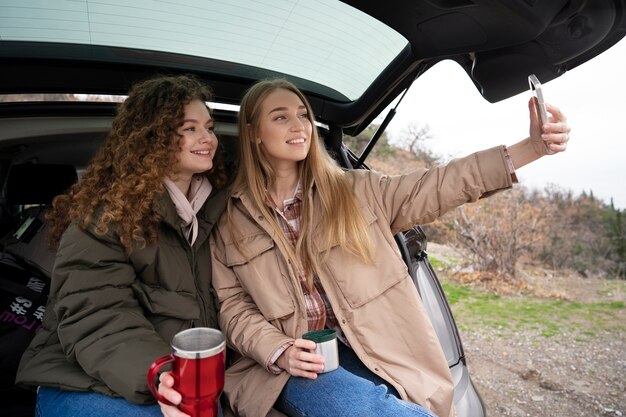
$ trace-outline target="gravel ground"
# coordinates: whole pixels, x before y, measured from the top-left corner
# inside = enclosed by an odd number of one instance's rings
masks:
[[[510,329],[477,324],[463,326],[463,317],[455,312],[456,321],[462,329],[461,335],[472,379],[485,404],[489,417],[508,416],[524,417],[533,416],[565,417],[574,416],[626,416],[626,335],[623,331],[596,329],[590,321],[590,328],[578,330],[575,334],[568,333],[545,337],[539,330],[522,328]],[[622,281],[591,279],[533,270],[524,277],[535,294],[549,294],[563,300],[581,303],[608,302],[624,302],[626,285]],[[449,248],[429,243],[429,255],[442,259],[449,257],[462,260],[462,255]],[[616,323],[626,323],[626,309],[622,308],[616,310]],[[438,271],[439,279],[448,280],[454,271]]]
[[[615,333],[602,333],[587,341],[582,342],[571,336],[546,338],[531,332],[502,335],[496,329],[464,332],[462,336],[470,373],[479,393],[486,405],[488,416],[626,416],[626,355],[624,335],[616,337]]]

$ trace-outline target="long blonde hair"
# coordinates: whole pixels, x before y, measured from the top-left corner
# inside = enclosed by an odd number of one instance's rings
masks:
[[[358,205],[352,186],[342,170],[329,155],[324,146],[320,144],[311,106],[301,91],[291,83],[283,79],[261,81],[253,85],[246,93],[241,103],[238,121],[240,140],[240,164],[233,186],[233,191],[248,193],[256,209],[260,211],[275,231],[292,264],[312,273],[318,273],[324,256],[315,247],[313,240],[313,230],[320,225],[313,223],[313,194],[317,192],[321,205],[322,212],[318,217],[322,223],[324,244],[317,247],[329,248],[336,243],[345,251],[357,256],[365,262],[371,262],[371,243],[367,230],[367,225]],[[278,89],[284,89],[292,92],[298,96],[306,108],[308,117],[313,127],[310,147],[307,157],[299,163],[299,175],[303,192],[303,201],[300,236],[295,247],[291,245],[266,203],[268,199],[268,191],[275,180],[275,172],[256,140],[262,103],[269,94]],[[232,214],[234,208],[232,199],[228,201],[227,218],[235,246],[244,255],[245,243],[242,236],[238,233]],[[307,274],[310,288],[312,274]]]

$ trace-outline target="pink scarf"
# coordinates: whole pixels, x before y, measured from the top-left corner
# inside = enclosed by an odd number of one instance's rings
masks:
[[[212,190],[212,185],[206,177],[202,176],[194,176],[191,182],[189,192],[189,197],[185,196],[175,183],[168,178],[165,177],[164,184],[174,204],[184,230],[185,236],[192,246],[198,236],[198,221],[196,215],[209,196]]]

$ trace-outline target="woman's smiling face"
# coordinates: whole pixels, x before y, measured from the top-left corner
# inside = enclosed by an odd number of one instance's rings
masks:
[[[213,120],[205,104],[199,100],[193,100],[184,106],[184,123],[176,130],[179,136],[181,150],[178,156],[178,162],[177,166],[178,174],[181,178],[190,179],[195,174],[205,172],[209,170],[213,167],[213,160],[218,144],[218,140],[213,129]]]
[[[258,135],[256,139],[263,151],[274,168],[287,167],[294,165],[305,159],[309,151],[312,132],[312,125],[306,107],[300,98],[294,93],[288,90],[280,88],[268,94],[261,104],[259,122],[256,130]]]

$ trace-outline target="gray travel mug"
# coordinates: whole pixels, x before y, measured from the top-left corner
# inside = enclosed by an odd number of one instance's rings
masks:
[[[325,358],[324,369],[318,373],[326,373],[335,370],[339,365],[337,338],[336,330],[326,329],[321,330],[311,331],[304,334],[302,338],[313,341],[317,344],[314,353],[322,355]]]

